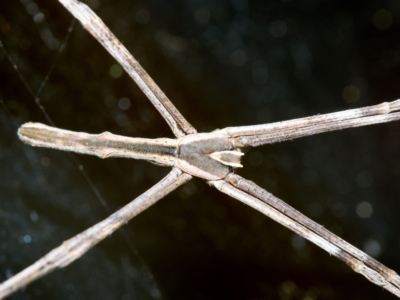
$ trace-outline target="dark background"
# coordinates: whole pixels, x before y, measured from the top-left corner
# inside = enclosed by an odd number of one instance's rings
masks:
[[[330,0],[268,1],[224,0],[194,1],[100,1],[92,0],[90,4],[111,29],[140,62],[191,124],[200,132],[231,126],[266,123],[376,104],[397,99],[400,95],[400,1],[338,1]],[[110,70],[116,71],[115,60],[77,23],[59,58],[56,51],[68,32],[72,17],[57,1],[24,1],[0,2],[0,22],[1,42],[19,68],[18,73],[0,50],[0,280],[18,272],[64,241],[98,222],[109,215],[71,157],[63,152],[26,146],[16,136],[17,127],[27,121],[49,123],[27,88],[37,91],[50,68],[54,68],[40,95],[41,103],[57,127],[93,133],[109,132],[136,137],[172,137],[171,131],[150,103],[126,74],[116,78],[110,75]],[[119,233],[115,233],[67,268],[54,272],[13,295],[10,299],[393,299],[392,295],[351,271],[345,264],[266,217],[209,187],[201,179],[194,179],[131,221],[123,230],[134,248]],[[399,136],[400,122],[330,133],[246,150],[240,175],[252,180],[356,246],[369,253],[391,268],[400,270],[399,210],[400,140]],[[75,155],[113,213],[167,174],[168,169],[140,161],[121,159],[101,160],[95,157]]]

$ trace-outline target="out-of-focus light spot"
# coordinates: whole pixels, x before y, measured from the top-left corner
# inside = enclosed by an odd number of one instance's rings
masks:
[[[155,36],[156,39],[158,43],[169,50],[176,51],[184,51],[187,47],[188,43],[184,38],[176,36],[170,35],[167,32],[163,31],[158,31]]]
[[[262,164],[263,160],[263,154],[258,151],[252,151],[249,157],[249,161],[251,165],[256,166],[258,166]]]
[[[361,94],[360,89],[353,85],[349,85],[344,88],[342,94],[343,99],[348,103],[354,103],[358,101],[360,97]]]
[[[279,290],[280,298],[282,299],[293,298],[288,296],[294,295],[298,293],[298,289],[297,285],[293,282],[289,280],[285,281],[280,285]]]
[[[33,18],[34,22],[37,23],[43,22],[45,19],[45,17],[43,13],[40,12],[36,14]]]
[[[210,18],[210,11],[208,9],[204,8],[199,8],[201,9],[196,10],[195,14],[195,18],[198,23],[201,24],[207,24],[209,22]]]
[[[378,257],[381,253],[381,246],[378,241],[377,241],[374,239],[368,239],[364,244],[363,250],[368,254],[373,257]]]
[[[135,16],[136,21],[141,24],[147,24],[150,20],[151,17],[149,12],[147,10],[143,9],[137,12]]]
[[[24,243],[28,243],[27,244],[31,242],[32,240],[31,236],[29,235],[25,235],[23,238]]]
[[[37,222],[39,218],[38,214],[34,211],[31,211],[29,214],[30,218],[32,222]]]
[[[112,78],[119,78],[123,73],[123,69],[119,64],[115,64],[113,65],[112,65],[109,71],[110,74]]]
[[[118,100],[118,107],[122,110],[128,110],[130,108],[131,104],[130,100],[128,98],[124,97],[123,97]]]
[[[322,214],[323,210],[323,209],[321,204],[317,202],[314,202],[308,205],[308,211],[312,217],[318,217]]]
[[[118,114],[116,118],[116,122],[119,126],[124,127],[128,126],[129,125],[129,121],[126,115],[122,114]]]
[[[114,107],[116,103],[116,100],[114,96],[112,95],[107,95],[106,97],[105,95],[104,101],[105,105],[110,108]]]
[[[293,248],[297,249],[297,250],[301,249],[305,246],[306,242],[304,238],[296,234],[294,236],[293,234],[292,240],[292,244]]]
[[[272,22],[269,28],[270,34],[274,37],[279,38],[285,36],[287,32],[287,27],[286,23],[280,20],[275,20],[277,21]]]
[[[33,16],[34,15],[38,12],[38,7],[36,3],[32,2],[31,2],[27,5],[26,6],[26,10],[27,10],[29,14]]]
[[[186,200],[187,199],[197,192],[197,188],[196,185],[191,182],[189,182],[189,183],[185,185],[181,188],[180,189],[179,195],[182,200]]]
[[[143,109],[145,110],[140,111],[140,120],[143,122],[148,124],[151,123],[154,117],[154,115],[153,111],[148,109]]]
[[[242,51],[243,50],[239,50],[232,53],[230,58],[232,65],[237,66],[241,66],[245,64],[247,60],[247,56],[246,52]]]
[[[11,269],[7,269],[4,271],[5,275],[5,276],[7,279],[12,277],[14,274],[12,270]]]
[[[361,202],[357,205],[356,212],[357,213],[359,217],[364,218],[368,218],[372,215],[373,211],[373,209],[372,205],[368,202],[364,201],[365,202]]]
[[[388,11],[384,9],[382,9],[374,13],[373,20],[373,22],[376,28],[382,30],[387,29],[391,26],[393,22],[393,18],[392,14]]]
[[[47,167],[45,166],[49,166],[51,162],[49,158],[45,156],[43,157],[42,157],[40,161],[42,166]]]
[[[360,172],[359,172],[356,179],[357,184],[362,188],[366,188],[372,185],[373,181],[373,176],[370,172],[364,171]]]

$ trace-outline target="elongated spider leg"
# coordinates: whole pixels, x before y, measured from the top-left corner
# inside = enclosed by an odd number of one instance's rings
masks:
[[[375,284],[384,288],[400,298],[400,289],[385,278],[383,274],[373,269],[362,261],[345,250],[337,246],[330,241],[319,234],[304,226],[296,220],[284,214],[268,204],[261,200],[257,197],[235,187],[229,182],[222,180],[210,181],[208,182],[222,192],[230,196],[255,209],[293,231],[321,248],[344,262],[356,272],[361,274]]]
[[[195,129],[182,115],[139,63],[130,53],[126,48],[115,36],[98,16],[84,3],[74,0],[59,0],[72,15],[81,22],[85,29],[96,38],[109,53],[113,56],[149,99],[166,121],[172,130],[176,137],[181,137],[187,134],[196,133]]]
[[[14,276],[0,284],[0,299],[1,299],[34,281],[57,269],[65,267],[83,255],[91,248],[124,225],[141,212],[148,208],[177,188],[189,181],[193,177],[177,169],[173,169],[170,173],[154,186],[122,208],[107,218],[72,238],[66,241],[60,246],[54,249],[33,264]]]
[[[400,119],[400,99],[392,102],[387,102],[372,106],[319,115],[279,122],[260,125],[232,127],[227,127],[216,132],[225,134],[232,138],[235,147],[258,146],[265,144],[269,144],[317,134],[320,133],[381,123],[385,123],[395,121]]]

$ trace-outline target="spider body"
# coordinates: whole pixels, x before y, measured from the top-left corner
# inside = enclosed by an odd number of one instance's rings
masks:
[[[110,53],[132,78],[164,118],[177,138],[173,139],[160,138],[156,139],[134,138],[115,135],[108,132],[96,135],[59,129],[36,123],[27,123],[20,128],[18,132],[20,139],[33,146],[45,147],[85,154],[95,155],[101,158],[118,157],[141,159],[160,165],[174,167],[169,174],[147,191],[107,218],[65,242],[29,267],[0,284],[0,299],[50,272],[65,266],[82,255],[92,247],[140,213],[195,176],[207,180],[211,186],[253,208],[290,229],[346,263],[355,271],[363,275],[372,282],[400,297],[400,277],[393,271],[299,212],[254,183],[231,172],[233,168],[240,167],[240,158],[243,154],[237,148],[274,143],[335,130],[400,120],[400,99],[390,103],[268,124],[231,127],[208,133],[198,134],[129,52],[117,39],[102,21],[87,5],[76,0],[59,0]]]
[[[140,159],[144,159],[156,164],[164,166],[172,166],[177,167],[188,174],[208,180],[216,180],[223,179],[228,175],[232,168],[241,167],[240,160],[243,153],[236,149],[230,139],[225,135],[213,132],[207,133],[191,134],[178,139],[161,138],[155,139],[149,139],[125,137],[106,132],[96,135],[81,132],[77,133],[52,127],[38,123],[26,123],[19,129],[18,133],[21,140],[30,145],[57,149],[75,152],[85,154],[95,155],[101,158],[116,157],[122,157]]]

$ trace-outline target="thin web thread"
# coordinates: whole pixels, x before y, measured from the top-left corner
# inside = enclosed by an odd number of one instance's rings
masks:
[[[18,66],[12,59],[0,39],[0,47],[18,75],[19,77],[26,87],[37,105],[51,126],[56,126],[41,103],[39,96],[46,85],[57,63],[65,49],[67,43],[76,24],[76,19],[73,19],[61,44],[58,50],[55,58],[44,79],[35,94],[33,90],[19,70]],[[118,231],[127,243],[131,251],[137,258],[142,267],[142,271],[152,281],[154,290],[149,292],[151,296],[157,299],[161,299],[161,293],[156,284],[152,273],[125,231],[121,227]],[[72,153],[67,152],[68,155],[76,165],[92,190],[95,195],[105,209],[108,214],[112,213],[107,203],[86,172],[83,166]],[[3,101],[0,101],[9,116],[11,115]],[[16,126],[21,126],[13,119]]]
[[[51,126],[56,126],[41,103],[39,96],[43,90],[53,70],[65,48],[65,44],[67,43],[76,23],[76,19],[73,19],[68,29],[68,31],[64,39],[62,44],[60,46],[56,56],[53,63],[49,69],[46,75],[37,92],[35,93],[22,74],[19,70],[18,66],[12,59],[8,52],[0,40],[0,47],[18,75],[35,101],[36,104],[39,108]],[[96,196],[104,207],[109,214],[110,210],[106,202],[85,171],[82,165],[78,161],[71,153],[67,153],[74,162],[86,180]]]

